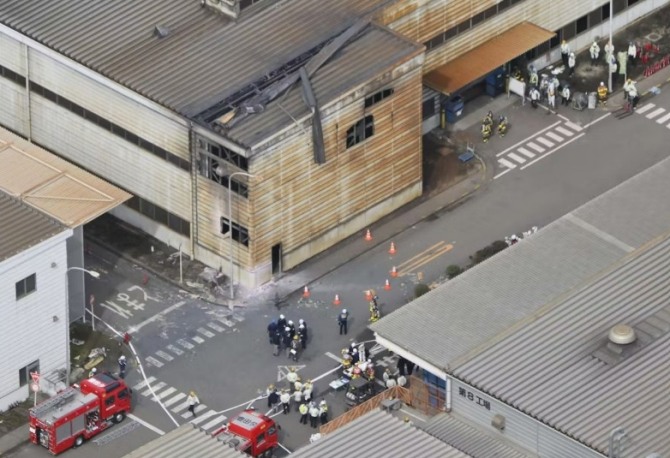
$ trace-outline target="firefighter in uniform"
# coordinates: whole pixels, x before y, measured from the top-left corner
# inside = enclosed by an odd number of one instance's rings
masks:
[[[604,82],[601,82],[597,90],[598,99],[601,105],[606,106],[607,102],[608,90]]]
[[[593,66],[597,65],[597,60],[599,56],[600,50],[598,43],[594,40],[589,50],[590,55],[591,59],[591,65]]]

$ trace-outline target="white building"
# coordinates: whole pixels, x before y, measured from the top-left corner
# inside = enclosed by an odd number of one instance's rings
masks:
[[[5,410],[13,403],[24,400],[30,395],[31,372],[46,374],[64,370],[66,366],[68,333],[68,312],[65,305],[65,275],[67,267],[67,252],[66,241],[74,232],[51,218],[3,192],[0,192],[0,344],[4,354],[0,360],[0,412]],[[41,388],[47,392],[56,389],[44,381]]]

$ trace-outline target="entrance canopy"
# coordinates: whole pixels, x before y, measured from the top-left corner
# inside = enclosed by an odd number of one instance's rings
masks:
[[[440,92],[450,95],[472,82],[482,78],[495,69],[510,61],[529,50],[551,39],[556,34],[529,22],[523,22],[500,34],[472,50],[428,73],[424,78],[424,84]]]
[[[0,127],[0,190],[45,213],[69,228],[81,226],[121,204],[133,196],[121,189],[29,142],[7,130]]]

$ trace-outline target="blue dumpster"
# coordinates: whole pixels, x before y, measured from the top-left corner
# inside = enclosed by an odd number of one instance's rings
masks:
[[[504,91],[504,67],[499,67],[499,68],[490,73],[485,79],[486,85],[486,93],[493,98]]]
[[[464,108],[464,99],[460,95],[456,95],[449,98],[445,103],[445,109],[447,122],[451,123],[455,123],[462,116]]]

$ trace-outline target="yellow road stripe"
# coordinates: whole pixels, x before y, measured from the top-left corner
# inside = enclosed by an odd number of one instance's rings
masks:
[[[397,270],[401,270],[405,268],[403,267],[412,263],[418,258],[420,258],[427,255],[432,251],[445,244],[445,241],[441,241],[428,248],[411,258],[398,265],[396,265]]]
[[[435,253],[430,256],[420,259],[410,265],[405,267],[400,275],[401,276],[405,275],[418,268],[430,262],[434,259],[452,250],[454,245],[448,244],[439,251]]]

